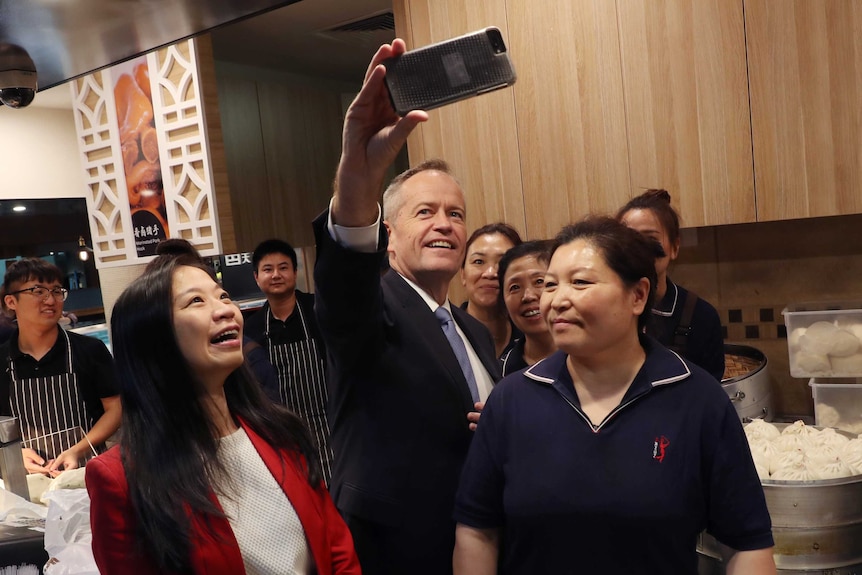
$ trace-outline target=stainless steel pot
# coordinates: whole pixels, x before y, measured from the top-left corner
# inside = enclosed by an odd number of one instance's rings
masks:
[[[726,365],[740,362],[733,362],[734,357],[740,359],[751,368],[743,373],[734,373],[722,380],[721,384],[733,403],[740,418],[743,422],[747,422],[754,418],[761,418],[767,421],[772,421],[774,415],[772,406],[767,357],[759,350],[750,346],[731,344],[724,344]]]

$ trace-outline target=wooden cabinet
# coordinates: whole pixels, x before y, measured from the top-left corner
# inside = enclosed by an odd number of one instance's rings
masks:
[[[668,189],[685,227],[755,222],[754,175],[752,161],[742,0],[625,0],[616,3],[618,20],[632,194],[651,188]]]
[[[519,78],[513,89],[432,112],[432,119],[409,142],[412,163],[439,154],[454,163],[466,186],[471,228],[496,220],[510,221],[532,238],[551,236],[566,224],[590,213],[613,213],[631,197],[652,186],[669,189],[687,227],[754,221],[755,209],[741,0],[627,0],[623,2],[588,0],[497,0],[480,3],[482,8],[452,0],[396,0],[396,31],[415,47],[490,25],[502,28]],[[486,192],[479,206],[469,195],[477,189]],[[498,195],[497,203],[486,197],[489,190]]]
[[[862,213],[862,105],[862,40],[858,32],[862,27],[862,5],[856,0],[745,0],[745,17],[750,83],[752,128],[758,221]]]
[[[461,182],[466,196],[468,226],[471,230],[490,222],[506,221],[523,233],[528,229],[525,221],[524,196],[517,138],[517,122],[515,104],[511,90],[501,90],[482,97],[431,111],[429,121],[419,126],[409,138],[408,147],[411,166],[431,157],[446,159]],[[397,33],[411,46],[421,46],[492,25],[500,27],[506,37],[506,13],[504,0],[488,0],[481,2],[430,1],[394,0]]]
[[[588,214],[614,211],[629,198],[628,153],[616,13],[613,3],[588,1],[550,2],[543,0],[507,0],[511,20],[507,36],[518,79],[513,91],[517,121],[516,137],[513,145],[517,146],[521,165],[527,233],[531,238],[552,237],[563,226]]]

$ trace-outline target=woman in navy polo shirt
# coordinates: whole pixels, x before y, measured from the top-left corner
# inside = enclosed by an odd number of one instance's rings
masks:
[[[666,253],[655,261],[657,279],[651,317],[646,324],[646,332],[661,343],[712,374],[719,382],[723,379],[725,360],[723,337],[719,315],[711,304],[694,293],[672,282],[668,276],[669,265],[677,258],[680,245],[680,225],[679,216],[671,205],[671,195],[664,189],[650,189],[632,199],[618,211],[616,218],[624,224],[659,242]]]
[[[697,575],[696,539],[704,528],[734,551],[727,563],[727,573],[775,574],[770,518],[741,424],[727,396],[709,373],[671,352],[642,332],[651,305],[656,277],[654,261],[663,251],[659,244],[611,218],[590,218],[564,229],[555,239],[540,306],[559,351],[524,371],[502,379],[488,399],[464,468],[455,508],[456,529],[455,575],[560,573],[647,574]]]

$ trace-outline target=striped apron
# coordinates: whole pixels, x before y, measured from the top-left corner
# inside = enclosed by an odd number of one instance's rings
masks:
[[[332,451],[330,446],[327,413],[328,394],[325,377],[325,359],[321,357],[316,342],[310,335],[302,308],[297,300],[295,308],[299,316],[304,336],[303,340],[287,344],[273,344],[270,332],[270,318],[272,314],[267,303],[265,333],[267,338],[270,361],[277,371],[279,383],[279,395],[281,403],[299,415],[307,424],[318,449],[324,479],[328,485],[331,474]]]
[[[9,358],[10,373],[12,384],[10,391],[11,412],[20,422],[23,446],[32,449],[48,460],[53,459],[76,444],[84,437],[85,430],[90,430],[94,422],[81,395],[76,375],[73,371],[71,348],[69,338],[64,329],[60,328],[60,332],[66,340],[67,348],[67,372],[58,375],[25,379],[18,379],[13,359]]]

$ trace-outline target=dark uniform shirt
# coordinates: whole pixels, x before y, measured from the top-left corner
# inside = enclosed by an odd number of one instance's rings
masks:
[[[95,338],[71,332],[67,332],[71,346],[72,366],[88,410],[94,420],[98,420],[105,412],[100,399],[118,395],[117,380],[112,357],[103,342]],[[45,356],[38,361],[31,356],[20,351],[18,345],[18,331],[16,330],[8,341],[0,346],[0,359],[4,363],[0,372],[0,414],[11,415],[10,393],[11,379],[9,357],[15,362],[17,380],[58,375],[68,373],[66,346],[66,339],[59,333],[55,343]]]
[[[500,359],[503,377],[510,375],[529,366],[524,358],[525,336],[523,336],[513,341],[509,347],[502,355]]]
[[[305,334],[299,314],[295,308],[289,317],[282,321],[273,316],[269,305],[265,305],[262,309],[251,315],[245,322],[245,334],[266,349],[270,342],[267,338],[266,329],[266,317],[269,313],[271,344],[280,345],[294,343],[305,339]],[[314,308],[314,295],[296,290],[297,305],[302,307],[303,316],[311,338],[315,339],[322,357],[325,357],[325,353],[317,324]]]
[[[723,377],[725,366],[724,346],[720,318],[714,307],[702,298],[698,297],[691,320],[689,333],[683,350],[678,350],[680,354],[710,373],[720,382]],[[689,291],[673,283],[668,278],[666,294],[654,307],[647,328],[646,332],[667,347],[673,347],[675,331],[680,324]]]
[[[581,409],[566,363],[567,355],[559,351],[522,372],[504,378],[489,396],[463,469],[453,517],[459,522],[475,528],[500,528],[500,574],[571,573],[697,575],[696,539],[704,528],[722,542],[737,550],[765,549],[773,545],[769,513],[740,420],[727,396],[708,374],[643,335],[646,359],[620,404],[598,425],[593,425]]]

